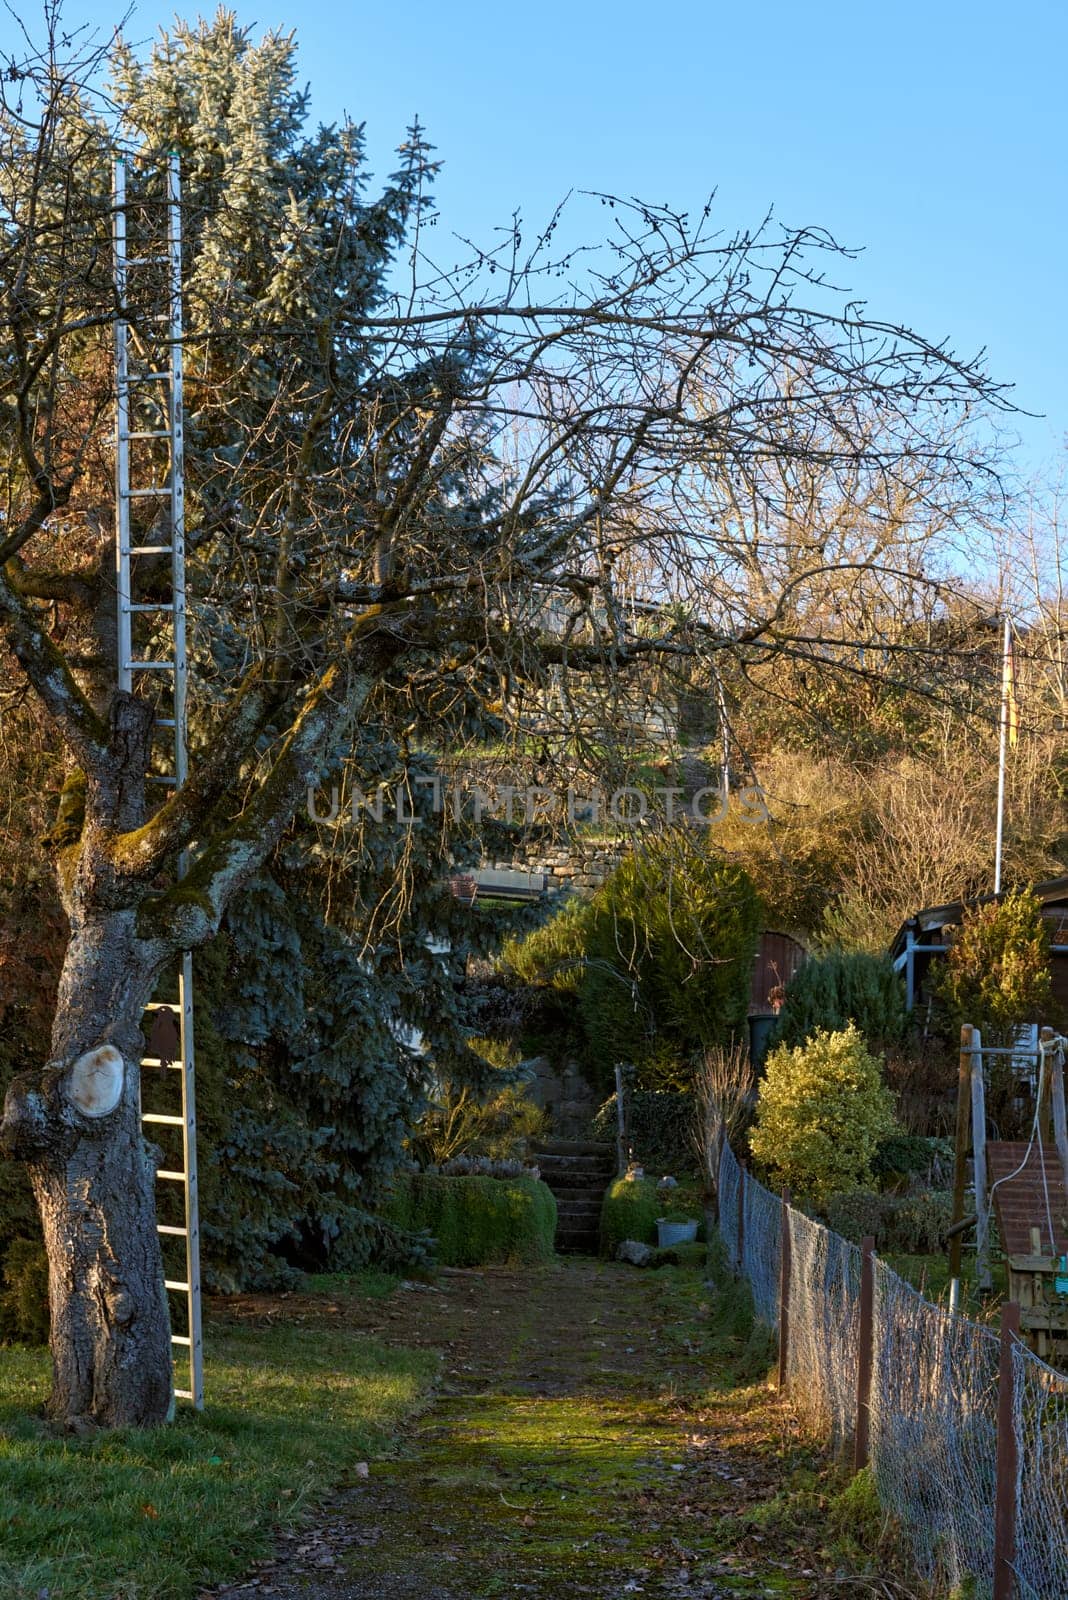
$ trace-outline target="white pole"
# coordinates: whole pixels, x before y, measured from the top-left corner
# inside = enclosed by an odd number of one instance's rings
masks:
[[[1002,871],[1005,786],[1009,714],[1007,673],[1011,636],[1010,632],[1011,624],[1007,614],[1004,620],[1002,660],[998,785],[994,893],[999,893],[1001,889]]]

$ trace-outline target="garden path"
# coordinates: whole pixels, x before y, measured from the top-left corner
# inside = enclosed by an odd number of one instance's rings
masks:
[[[806,1443],[766,1382],[768,1346],[749,1316],[744,1290],[725,1277],[716,1287],[698,1270],[644,1271],[569,1257],[542,1271],[455,1272],[376,1301],[340,1300],[334,1311],[380,1337],[442,1351],[441,1378],[432,1407],[413,1424],[394,1455],[370,1462],[336,1495],[311,1529],[286,1536],[277,1554],[243,1582],[211,1593],[219,1600],[477,1600],[509,1596],[532,1600],[609,1600],[631,1595],[689,1600],[908,1594],[891,1577],[862,1576],[879,1535],[879,1515]]]

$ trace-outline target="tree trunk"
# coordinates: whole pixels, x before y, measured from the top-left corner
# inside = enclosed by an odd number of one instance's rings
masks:
[[[73,928],[61,979],[50,1061],[43,1072],[23,1075],[10,1086],[0,1135],[8,1152],[26,1161],[40,1211],[49,1263],[54,1386],[48,1409],[68,1425],[151,1426],[166,1420],[172,1404],[172,1366],[169,1319],[155,1209],[156,1152],[143,1138],[140,1108],[140,1058],[144,1050],[140,1023],[164,954],[135,935],[133,910],[90,917]]]

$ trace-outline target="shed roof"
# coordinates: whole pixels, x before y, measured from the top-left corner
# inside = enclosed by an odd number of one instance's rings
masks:
[[[904,921],[895,935],[890,947],[890,955],[897,956],[905,947],[906,937],[910,929],[914,933],[927,933],[959,921],[965,910],[1004,899],[1009,890],[995,894],[991,893],[971,899],[923,909]],[[1056,905],[1062,902],[1068,907],[1068,873],[1056,878],[1032,885],[1030,890],[1043,905]]]

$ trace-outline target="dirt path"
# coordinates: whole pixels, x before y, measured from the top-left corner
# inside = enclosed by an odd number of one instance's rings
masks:
[[[415,1424],[393,1458],[375,1461],[335,1498],[312,1532],[289,1536],[256,1575],[216,1594],[308,1600],[476,1600],[497,1595],[535,1600],[639,1595],[711,1600],[739,1597],[904,1593],[898,1588],[849,1578],[851,1549],[834,1534],[835,1514],[825,1467],[795,1432],[763,1380],[768,1349],[752,1332],[740,1291],[728,1283],[711,1289],[698,1273],[670,1270],[654,1273],[573,1258],[536,1274],[493,1271],[446,1276],[436,1288],[414,1285],[379,1301],[300,1302],[286,1315],[336,1316],[407,1345],[426,1345],[442,1351],[442,1377],[433,1407]],[[243,1304],[244,1315],[258,1315],[254,1299]]]

